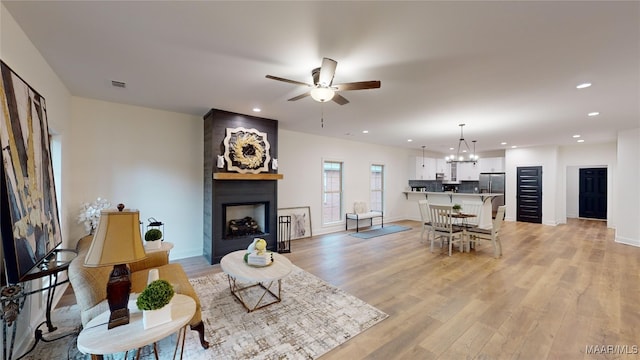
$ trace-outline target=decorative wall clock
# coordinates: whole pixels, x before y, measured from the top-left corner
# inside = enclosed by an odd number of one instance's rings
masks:
[[[235,128],[227,128],[225,137],[223,143],[225,148],[224,157],[226,161],[228,171],[235,171],[241,173],[254,173],[267,172],[269,163],[271,159],[270,154],[270,145],[267,139],[267,133],[259,131],[253,128],[249,129],[241,127]]]

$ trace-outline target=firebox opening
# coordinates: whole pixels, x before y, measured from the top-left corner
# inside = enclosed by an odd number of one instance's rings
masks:
[[[267,211],[268,207],[268,203],[263,203],[223,204],[224,212],[224,216],[223,223],[225,227],[225,238],[228,239],[251,236],[259,236],[268,233],[267,224],[266,220],[268,217]]]

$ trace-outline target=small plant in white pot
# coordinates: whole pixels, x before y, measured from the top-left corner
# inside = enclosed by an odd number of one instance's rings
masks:
[[[149,229],[145,234],[145,247],[149,249],[159,249],[162,247],[161,240],[162,242],[162,237],[163,235],[161,230],[157,229],[153,228],[155,229]]]
[[[170,302],[174,294],[174,290],[171,284],[165,280],[160,279],[150,282],[136,300],[137,308],[143,311],[143,327],[146,329],[166,323],[171,321],[171,306]]]

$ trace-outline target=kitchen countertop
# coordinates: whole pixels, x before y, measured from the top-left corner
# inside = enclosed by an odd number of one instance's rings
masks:
[[[408,200],[408,194],[424,194],[427,199],[429,195],[448,195],[451,199],[453,196],[474,197],[480,197],[483,201],[488,198],[491,198],[505,195],[501,193],[469,193],[453,192],[449,191],[445,192],[433,192],[411,191],[403,191]]]

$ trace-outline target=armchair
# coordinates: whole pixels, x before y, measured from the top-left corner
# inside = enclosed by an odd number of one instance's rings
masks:
[[[73,288],[77,303],[81,310],[81,320],[84,327],[91,320],[109,308],[106,298],[106,290],[111,268],[107,267],[84,267],[85,257],[93,239],[93,235],[88,235],[79,240],[76,248],[78,255],[71,263],[68,270],[69,280]],[[154,268],[158,269],[160,278],[166,280],[173,285],[176,292],[192,297],[196,303],[196,312],[189,323],[191,330],[199,331],[199,337],[202,347],[206,349],[210,346],[204,337],[204,325],[201,314],[201,307],[199,299],[180,264],[169,264],[166,254],[162,252],[147,253],[147,258],[133,263],[128,264],[131,272],[131,293],[141,293],[147,285],[148,273],[150,269]]]

